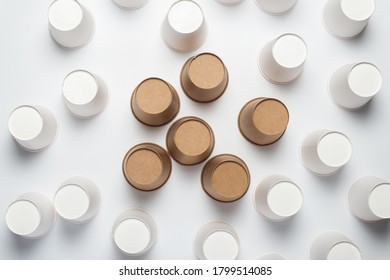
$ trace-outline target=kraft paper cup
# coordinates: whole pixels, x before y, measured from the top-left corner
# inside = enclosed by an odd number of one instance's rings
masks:
[[[358,247],[348,238],[343,234],[339,232],[335,231],[327,231],[320,234],[315,238],[311,245],[309,253],[309,258],[312,260],[361,260],[361,253]]]
[[[279,100],[273,98],[259,97],[261,98],[256,98],[246,103],[239,113],[238,122],[239,129],[244,138],[250,142],[257,145],[269,145],[274,143],[282,137],[286,131],[289,120],[289,113],[287,107]]]
[[[131,10],[138,9],[142,7],[147,4],[149,0],[112,0],[114,4],[115,4],[119,7],[126,10]]]
[[[254,0],[258,7],[265,12],[272,15],[279,15],[285,13],[294,7],[295,3],[296,4],[297,0]]]
[[[223,5],[231,6],[240,4],[240,3],[244,1],[245,0],[215,0],[219,3]]]
[[[132,209],[127,209],[118,215],[114,222],[112,229],[112,238],[115,245],[122,253],[131,256],[139,256],[148,253],[154,246],[157,240],[157,224],[151,215],[145,210],[137,208],[130,208]]]
[[[89,221],[97,215],[101,206],[101,196],[99,188],[93,181],[86,177],[79,176],[75,176],[69,178],[63,182],[57,191],[54,197],[54,205],[57,213],[66,220],[76,223],[84,223]]]
[[[137,86],[132,95],[130,103],[131,109],[135,117],[143,124],[151,126],[160,126],[168,123],[174,119],[180,111],[180,100],[178,94],[171,84],[159,78],[152,77],[143,81]]]
[[[229,77],[226,66],[220,58],[214,54],[210,53],[201,53],[187,60],[182,69],[180,79],[181,85],[184,92],[191,100],[198,102],[210,102],[219,98],[225,91],[228,85]]]
[[[267,253],[263,254],[256,259],[258,260],[286,260],[286,258],[278,253],[276,253],[270,252],[272,253]]]
[[[60,46],[66,49],[78,49],[88,44],[94,36],[95,30],[95,25],[93,16],[85,7],[75,0],[56,0],[50,5],[48,14],[49,26],[49,32],[54,41]]]
[[[35,152],[43,150],[53,143],[58,133],[58,127],[56,119],[52,113],[49,110],[42,106],[34,105],[35,106],[27,105],[22,105],[13,110],[9,116],[8,125],[9,130],[15,141],[24,149],[31,152]]]
[[[29,192],[21,195],[8,207],[5,218],[7,226],[11,232],[22,237],[30,239],[35,239],[43,237],[51,231],[56,221],[56,213],[52,202],[45,195],[38,192]]]
[[[349,39],[358,36],[366,27],[369,21],[369,20],[375,9],[375,4],[374,0],[328,0],[324,8],[322,17],[325,28],[330,34],[340,39]]]
[[[274,174],[266,177],[262,180],[254,191],[253,200],[255,208],[260,215],[271,221],[277,222],[286,220],[297,214],[302,207],[303,203],[303,195],[301,189],[289,178],[283,175],[278,174]]]
[[[308,170],[317,175],[324,176],[334,174],[350,161],[352,154],[352,145],[348,137],[340,132],[323,129],[319,129],[308,134],[303,141],[300,148],[300,155],[303,166]]]
[[[302,73],[307,55],[308,51],[304,40],[296,34],[287,33],[280,36],[265,45],[259,53],[258,64],[259,69],[263,76],[269,81],[276,84],[287,84],[293,81]]]
[[[201,7],[195,2],[191,0],[181,0],[174,3],[169,10],[162,24],[161,30],[162,38],[167,46],[174,51],[184,53],[193,51],[201,47],[205,41],[207,36],[207,25]]]
[[[109,95],[107,86],[103,80],[97,75],[85,70],[75,70],[68,74],[64,79],[62,87],[63,99],[67,107],[72,114],[77,117],[87,119],[98,115],[104,111],[109,101]]]
[[[250,184],[250,173],[244,161],[236,156],[228,154],[221,154],[209,159],[203,167],[201,175],[201,183],[204,190],[211,198],[221,202],[233,202],[243,197],[246,193]]]
[[[384,180],[374,176],[365,176],[356,180],[350,187],[347,194],[347,204],[350,211],[353,216],[365,222],[372,222],[390,219],[390,183]]]
[[[348,64],[341,67],[336,70],[331,77],[328,87],[329,94],[334,103],[341,108],[349,110],[355,110],[361,108],[366,104],[380,91],[382,84],[382,76],[378,68],[373,64],[365,62]]]
[[[166,141],[167,149],[174,160],[183,165],[193,165],[204,161],[210,156],[213,150],[215,141],[214,138],[214,133],[208,123],[201,119],[196,117],[184,117],[174,122],[167,132]]]
[[[152,191],[161,187],[166,183],[170,176],[172,167],[172,163],[167,151],[158,145],[151,143],[142,143],[131,148],[126,154],[123,160],[122,169],[124,176],[128,183],[135,188],[142,191]]]
[[[195,237],[193,245],[194,252],[196,257],[201,260],[233,260],[237,258],[239,253],[240,248],[239,237],[233,226],[224,221],[211,221],[202,226],[198,231]]]

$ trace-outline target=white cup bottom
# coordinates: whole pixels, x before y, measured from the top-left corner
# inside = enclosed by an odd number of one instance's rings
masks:
[[[318,144],[317,149],[318,155],[322,162],[331,167],[340,167],[346,164],[350,159],[352,155],[352,146],[348,138],[344,135],[338,132],[330,132],[321,138]]]
[[[6,216],[6,223],[9,229],[16,234],[24,236],[24,235],[28,235],[34,232],[38,227],[41,221],[41,217],[40,213],[38,209],[32,202],[25,200],[19,200],[10,205],[7,211]]]
[[[211,260],[233,260],[237,257],[239,250],[238,243],[236,239],[233,235],[226,231],[221,230],[217,230],[208,235],[204,241],[203,246],[203,251],[206,259]]]
[[[114,232],[114,241],[119,248],[124,252],[131,254],[138,254],[143,252],[148,245],[151,239],[151,234],[148,226],[142,221],[136,218],[129,218],[131,219],[126,219],[119,223]]]
[[[361,259],[361,255],[359,250],[356,246],[351,243],[347,242],[340,242],[333,246],[329,251],[327,256],[327,260],[359,260]]]

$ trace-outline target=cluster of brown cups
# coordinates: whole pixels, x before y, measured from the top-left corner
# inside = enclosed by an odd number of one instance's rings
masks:
[[[166,137],[166,150],[158,145],[151,143],[142,143],[131,148],[124,157],[122,167],[124,176],[130,185],[139,190],[146,191],[152,191],[164,185],[170,177],[172,166],[171,157],[181,165],[193,165],[198,164],[208,159],[212,152],[215,144],[215,137],[212,129],[206,121],[194,116],[188,116],[176,120],[169,128]],[[239,129],[244,137],[251,142],[258,145],[269,145],[280,139],[286,130],[289,118],[288,110],[282,102],[276,99],[263,97],[249,101],[241,110],[238,120]],[[181,86],[185,94],[195,102],[210,102],[219,98],[226,90],[229,79],[227,68],[219,57],[211,53],[202,53],[188,59],[183,66],[180,77]],[[244,196],[250,186],[250,175],[248,167],[243,160],[234,155],[228,154],[222,154],[209,159],[204,166],[201,175],[201,183],[204,190],[209,196],[218,201],[225,202],[235,201]],[[180,99],[174,87],[167,82],[159,78],[152,77],[141,82],[135,89],[131,97],[130,106],[135,117],[142,123],[149,126],[161,126],[170,122],[178,115],[180,108]]]

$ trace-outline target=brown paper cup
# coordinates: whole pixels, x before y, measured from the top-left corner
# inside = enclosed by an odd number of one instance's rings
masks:
[[[125,178],[128,182],[131,185],[135,188],[142,191],[151,191],[159,188],[164,185],[170,176],[172,165],[171,160],[166,150],[156,144],[150,143],[142,143],[131,148],[126,154],[123,160],[122,168]]]
[[[179,97],[175,89],[167,82],[158,78],[152,77],[141,82],[134,91],[131,98],[131,108],[134,115],[140,122],[150,126],[160,126],[169,122],[175,118],[180,109],[180,102]]]
[[[241,134],[249,141],[258,145],[269,145],[279,140],[283,135],[287,127],[289,120],[289,113],[287,107],[279,100],[271,98],[261,97],[262,98],[257,98],[250,101],[241,109],[238,120],[238,124]]]
[[[228,83],[228,72],[222,60],[217,56],[211,53],[203,53],[190,58],[183,66],[180,79],[181,85],[186,95],[193,100],[199,102],[210,102],[215,100],[221,96],[226,90]]]
[[[185,117],[174,122],[167,132],[166,141],[167,149],[174,160],[183,165],[192,165],[197,164],[207,159],[213,151],[215,141],[213,132],[210,126],[202,119],[195,117]]]
[[[207,194],[214,199],[221,202],[232,202],[237,200],[244,196],[248,189],[250,184],[250,173],[245,163],[239,158],[233,155],[227,154],[222,154],[212,158],[207,162],[202,171],[201,178],[202,187]]]

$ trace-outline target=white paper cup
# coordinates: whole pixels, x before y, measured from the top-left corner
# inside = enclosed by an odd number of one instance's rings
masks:
[[[193,245],[195,255],[198,259],[203,260],[232,260],[236,259],[239,253],[240,246],[238,234],[232,226],[224,221],[211,221],[202,226],[199,230],[195,237]]]
[[[271,221],[283,221],[297,214],[302,207],[303,203],[303,195],[299,187],[289,178],[283,175],[278,174],[274,174],[266,177],[260,182],[254,192],[253,198],[254,206],[258,213]]]
[[[336,70],[331,77],[328,87],[329,94],[334,103],[343,109],[352,110],[358,109],[362,107],[367,103],[380,91],[382,84],[382,77],[378,68],[373,64],[365,62],[345,65]]]
[[[181,0],[174,3],[169,10],[162,24],[161,30],[162,38],[166,45],[171,49],[177,52],[191,52],[201,47],[205,41],[207,36],[207,25],[201,7],[195,2],[191,0]]]
[[[375,4],[374,0],[328,0],[324,8],[322,18],[323,16],[323,23],[327,31],[334,36],[341,39],[347,39],[356,37],[365,29],[371,16],[375,9]]]
[[[49,110],[44,107],[36,105],[33,106],[29,105],[22,105],[13,110],[9,116],[8,125],[9,130],[15,141],[24,149],[31,152],[36,152],[44,149],[54,142],[58,132],[58,127],[57,122],[53,114]]]
[[[390,183],[384,180],[374,176],[365,176],[356,180],[350,187],[347,194],[347,204],[350,211],[353,216],[365,222],[373,222],[388,219],[390,219]]]
[[[57,191],[54,197],[54,203],[56,211],[62,218],[71,222],[78,223],[84,223],[89,221],[95,217],[99,211],[101,206],[101,195],[98,186],[88,178],[79,176],[69,178],[63,182]]]
[[[38,192],[29,192],[21,195],[8,207],[5,218],[7,226],[11,232],[25,238],[31,239],[35,239],[43,237],[51,231],[56,221],[56,215],[54,207],[51,201],[45,195]]]
[[[302,73],[307,55],[307,48],[305,42],[297,35],[288,33],[280,36],[265,45],[259,53],[258,64],[259,69],[263,76],[269,81],[276,84],[286,84],[291,82],[297,78]]]
[[[118,216],[114,222],[112,230],[112,238],[115,245],[122,253],[131,256],[139,256],[145,254],[150,251],[156,242],[157,238],[157,226],[151,215],[144,210],[137,208],[132,208],[124,211]]]
[[[94,36],[95,30],[95,25],[93,16],[87,9],[76,0],[56,0],[51,5],[48,12],[49,30],[51,36],[58,45],[66,49],[78,49],[88,44]]]
[[[223,5],[231,6],[240,4],[240,3],[244,1],[245,0],[215,0],[219,3]]]
[[[261,255],[256,259],[258,260],[286,260],[286,258],[278,253],[269,252],[271,253],[266,253]]]
[[[101,78],[94,74],[85,70],[75,70],[67,75],[64,80],[62,87],[63,99],[70,112],[75,116],[81,118],[91,118],[103,112],[107,106],[109,99],[109,95],[107,86]]]
[[[309,253],[309,258],[312,260],[361,260],[361,253],[358,247],[349,239],[343,234],[339,232],[335,231],[328,231],[320,234],[315,238],[311,245]]]
[[[279,15],[284,13],[288,11],[293,8],[297,1],[298,0],[254,0],[258,7],[265,12],[272,15]]]
[[[115,4],[119,7],[126,10],[132,10],[140,8],[147,4],[147,2],[150,0],[112,0],[114,4]]]
[[[323,129],[319,129],[308,134],[304,139],[300,148],[300,153],[301,161],[304,167],[315,174],[322,176],[331,175],[335,173],[348,163],[352,155],[352,145],[347,136],[339,132]]]

